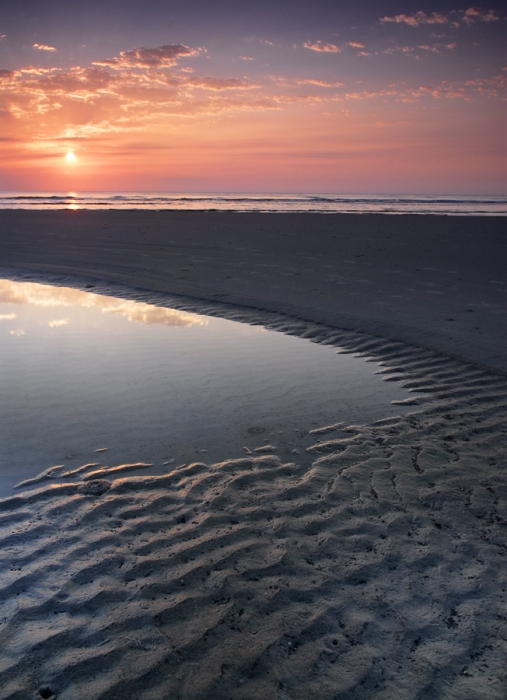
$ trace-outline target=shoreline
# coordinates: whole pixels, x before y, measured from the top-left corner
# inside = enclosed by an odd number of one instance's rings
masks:
[[[0,263],[26,279],[42,278],[103,293],[120,290],[129,299],[173,302],[181,308],[254,322],[377,359],[387,380],[400,382],[413,393],[414,412],[364,425],[331,425],[312,430],[311,465],[296,455],[250,455],[216,464],[182,464],[163,476],[130,476],[104,467],[97,478],[87,464],[62,481],[57,467],[45,477],[47,486],[0,501],[0,549],[7,568],[0,587],[0,699],[7,700],[57,696],[60,700],[107,700],[132,696],[144,700],[179,697],[183,700],[322,699],[415,700],[420,697],[501,700],[506,694],[505,542],[507,497],[503,458],[507,444],[507,383],[504,377],[506,357],[499,326],[506,292],[490,282],[503,264],[502,230],[491,224],[482,231],[482,246],[496,241],[494,249],[480,251],[473,241],[477,221],[459,232],[437,220],[415,247],[419,256],[444,230],[450,249],[431,248],[422,258],[429,268],[439,259],[440,269],[424,271],[424,285],[414,281],[414,256],[401,245],[407,226],[383,227],[371,218],[351,242],[356,219],[341,222],[338,234],[322,225],[319,239],[305,244],[302,235],[309,221],[289,222],[297,231],[276,229],[274,220],[257,241],[249,239],[259,225],[253,217],[229,250],[231,215],[206,215],[178,233],[145,230],[142,245],[135,244],[140,217],[106,217],[101,230],[84,237],[93,217],[50,216],[37,232],[29,217],[0,217],[0,225],[14,227],[0,239]],[[366,256],[373,235],[387,240],[377,265],[352,261],[352,254]],[[450,310],[456,315],[450,338],[434,324]],[[341,254],[337,262],[331,258],[333,234],[339,236]],[[348,300],[356,315],[335,310]],[[340,330],[338,323],[347,317],[353,328]],[[420,294],[406,294],[412,284]]]

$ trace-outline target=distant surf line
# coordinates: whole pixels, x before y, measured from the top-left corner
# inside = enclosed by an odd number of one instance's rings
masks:
[[[507,196],[415,195],[375,195],[301,194],[185,193],[87,192],[83,193],[39,192],[0,192],[0,209],[53,210],[57,209],[84,210],[159,210],[192,211],[221,211],[271,213],[359,213],[468,215],[491,216],[497,215],[507,216]]]

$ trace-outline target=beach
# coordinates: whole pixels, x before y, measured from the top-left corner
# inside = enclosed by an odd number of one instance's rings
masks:
[[[484,217],[356,215],[268,214],[180,212],[57,211],[53,212],[1,210],[0,267],[104,282],[253,309],[273,311],[296,318],[418,345],[499,371],[507,372],[506,263],[505,217]]]
[[[505,450],[507,446],[507,262],[504,217],[275,214],[215,212],[0,211],[0,269],[6,278],[49,282],[252,323],[357,353],[379,364],[385,380],[400,382],[411,391],[411,413],[365,425],[321,425],[307,435],[311,467],[272,452],[254,452],[216,464],[175,464],[165,476],[128,476],[128,469],[97,473],[92,464],[69,476],[61,468],[41,479],[41,488],[0,501],[0,546],[4,564],[0,587],[0,698],[147,698],[274,700],[389,698],[504,698],[507,694],[506,522]]]

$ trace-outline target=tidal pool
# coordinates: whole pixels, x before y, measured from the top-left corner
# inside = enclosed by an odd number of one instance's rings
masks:
[[[153,467],[129,473],[162,474],[181,464],[202,461],[210,464],[240,457],[257,449],[274,450],[283,460],[312,461],[305,448],[316,441],[309,433],[312,429],[344,421],[348,424],[368,422],[410,410],[390,402],[407,398],[409,393],[393,382],[386,382],[374,374],[375,365],[352,355],[337,354],[337,349],[250,325],[62,287],[0,279],[0,497],[10,495],[15,485],[55,465],[64,465],[70,470],[92,461],[100,467],[139,462],[151,463]]]

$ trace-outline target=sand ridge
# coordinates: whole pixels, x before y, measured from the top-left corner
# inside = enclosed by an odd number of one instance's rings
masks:
[[[60,480],[58,469],[44,476],[51,484],[1,502],[1,548],[7,571],[2,577],[0,698],[36,698],[49,691],[60,698],[246,698],[444,698],[504,698],[507,688],[504,661],[507,649],[504,447],[507,421],[506,379],[421,349],[278,316],[270,325],[382,361],[383,378],[402,382],[411,389],[416,412],[364,426],[320,426],[313,435],[311,468],[271,455],[246,454],[243,459],[175,466],[167,476],[128,477],[128,465],[114,465],[110,474],[91,463]]]

